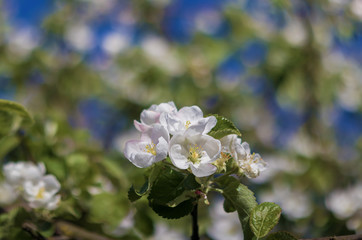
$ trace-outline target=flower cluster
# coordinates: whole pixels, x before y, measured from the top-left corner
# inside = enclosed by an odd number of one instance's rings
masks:
[[[45,175],[45,167],[43,163],[36,164],[29,162],[10,162],[3,166],[3,172],[5,179],[1,186],[7,193],[7,197],[3,199],[3,203],[10,203],[17,199],[20,196],[28,202],[31,208],[45,208],[51,210],[56,208],[60,200],[60,195],[56,195],[60,188],[60,184],[56,178],[52,175]]]
[[[239,168],[247,177],[254,178],[258,176],[260,172],[265,169],[266,164],[262,159],[259,154],[251,154],[249,146],[246,142],[241,143],[241,139],[234,134],[228,135],[219,140],[207,134],[217,125],[217,120],[215,116],[204,117],[202,111],[198,106],[184,107],[178,110],[173,102],[168,102],[157,105],[153,105],[148,109],[142,111],[139,122],[135,120],[134,124],[136,128],[141,134],[140,139],[127,141],[123,155],[136,166],[142,168],[148,167],[155,163],[163,160],[169,157],[173,165],[180,169],[187,169],[193,173],[196,177],[204,177],[214,174],[218,169],[221,170],[225,169],[225,163],[232,157]]]

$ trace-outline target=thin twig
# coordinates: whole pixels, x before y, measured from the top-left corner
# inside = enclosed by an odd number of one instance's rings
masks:
[[[90,232],[82,228],[67,222],[63,221],[60,221],[56,223],[57,228],[65,235],[69,237],[82,239],[95,240],[111,240],[111,238],[105,237],[93,232]]]
[[[362,240],[362,234],[358,234],[360,235],[355,235],[339,236],[326,237],[318,238],[302,239],[299,240]]]
[[[198,205],[197,203],[194,207],[194,208],[191,213],[192,219],[192,233],[191,240],[200,240],[199,234],[198,219]]]

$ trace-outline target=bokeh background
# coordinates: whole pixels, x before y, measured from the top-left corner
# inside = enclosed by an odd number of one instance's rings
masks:
[[[137,169],[122,156],[125,140],[138,136],[132,124],[142,110],[153,104],[174,101],[178,107],[199,105],[205,114],[216,113],[230,118],[242,132],[244,141],[250,142],[253,151],[260,153],[270,168],[254,180],[245,182],[256,194],[258,202],[271,201],[281,204],[283,214],[278,228],[296,233],[302,237],[312,237],[351,234],[362,231],[362,0],[135,0],[131,1],[121,0],[1,0],[0,7],[0,98],[16,101],[27,107],[37,121],[37,125],[28,138],[35,158],[46,163],[49,172],[55,174],[64,185],[63,197],[76,212],[68,219],[76,223],[84,218],[84,212],[91,211],[83,223],[84,227],[122,239],[160,239],[170,233],[174,239],[185,239],[190,232],[189,219],[165,221],[151,212],[145,201],[134,204],[107,197],[112,194],[125,195],[132,182],[141,181],[145,169]],[[233,214],[225,215],[220,211],[219,196],[214,195],[210,207],[204,207],[201,214],[201,231],[207,239],[225,239],[226,234],[235,235],[235,239],[240,239],[238,221]],[[16,150],[1,156],[6,161],[23,158]],[[92,205],[101,207],[109,216],[92,209]],[[118,228],[113,230],[114,222],[118,222]]]

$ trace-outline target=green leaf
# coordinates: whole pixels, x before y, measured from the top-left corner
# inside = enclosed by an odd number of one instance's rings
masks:
[[[267,235],[272,228],[278,223],[281,213],[281,209],[277,204],[269,202],[264,202],[253,209],[250,216],[250,226],[257,239],[261,238]]]
[[[250,228],[249,222],[249,218],[252,210],[257,206],[257,203],[253,192],[249,190],[246,186],[240,183],[236,178],[229,176],[223,176],[216,179],[215,178],[215,182],[218,183],[223,190],[223,195],[227,201],[229,201],[234,206],[238,213],[239,219],[243,228],[244,234],[245,239],[252,239],[253,235],[254,235]]]
[[[295,236],[288,232],[281,231],[279,232],[273,233],[269,235],[264,239],[266,240],[297,240],[299,239],[295,237]]]
[[[153,199],[155,201],[159,204],[164,205],[171,201],[180,195],[185,191],[184,180],[188,177],[183,174],[168,167],[164,167],[164,170],[162,170],[162,174],[159,174],[154,183],[152,187],[149,195],[149,199]]]
[[[132,202],[133,202],[139,199],[148,192],[150,185],[148,181],[146,181],[139,191],[136,190],[133,185],[131,187],[128,192],[128,199]]]
[[[160,216],[169,219],[177,219],[185,216],[189,214],[190,214],[193,209],[194,205],[194,202],[197,201],[194,197],[190,199],[182,202],[178,205],[174,207],[169,207],[164,205],[158,204],[154,201],[150,200],[149,203],[150,206],[154,211],[156,213]]]
[[[23,239],[25,240],[32,239],[29,233],[25,232],[21,227],[26,221],[31,221],[31,217],[30,215],[25,209],[21,208],[15,208],[10,211],[11,212],[1,214],[0,217],[0,239]]]
[[[23,106],[17,103],[10,101],[2,99],[0,99],[0,135],[7,135],[8,133],[12,131],[16,131],[19,127],[24,126],[30,126],[33,122],[33,120],[29,113],[27,112]]]
[[[231,134],[235,134],[241,137],[241,133],[240,132],[230,120],[226,118],[215,114],[216,115],[212,115],[215,116],[217,120],[217,124],[216,125],[208,134],[213,137],[217,139],[221,139],[223,137]]]
[[[228,213],[236,211],[236,209],[233,205],[232,202],[225,198],[223,205],[223,207],[225,211],[226,212]]]
[[[193,174],[189,174],[184,180],[184,181],[183,185],[186,190],[194,190],[200,188],[201,186],[196,180],[194,175]]]
[[[128,199],[132,202],[136,201],[142,197],[142,196],[137,194],[135,189],[134,189],[133,185],[132,185],[128,192]]]

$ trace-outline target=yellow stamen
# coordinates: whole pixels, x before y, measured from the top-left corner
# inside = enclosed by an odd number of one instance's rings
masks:
[[[202,149],[196,145],[195,146],[191,146],[189,149],[189,155],[188,160],[189,160],[193,163],[195,164],[200,163],[201,153],[200,153]]]
[[[146,145],[145,149],[146,148],[145,152],[146,151],[148,153],[152,153],[150,154],[155,155],[157,154],[156,149],[156,147],[154,143],[153,143]]]
[[[230,154],[225,152],[221,152],[220,156],[221,157],[217,159],[213,164],[221,171],[226,171],[226,163],[231,157],[231,155]]]
[[[43,187],[41,187],[38,192],[36,196],[36,199],[43,199],[44,197],[45,188]]]
[[[186,120],[185,126],[187,130],[191,124],[192,123],[188,120],[187,122]]]

